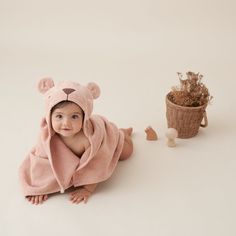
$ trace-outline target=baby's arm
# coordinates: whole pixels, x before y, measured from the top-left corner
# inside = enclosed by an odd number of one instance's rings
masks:
[[[87,203],[88,199],[92,193],[95,189],[97,185],[98,184],[91,184],[89,185],[84,185],[83,187],[79,187],[77,190],[73,191],[70,195],[71,195],[70,200],[73,202],[71,203],[75,203],[77,204],[83,201],[85,203]]]

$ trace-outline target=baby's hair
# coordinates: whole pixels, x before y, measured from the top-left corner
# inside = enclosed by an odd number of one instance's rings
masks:
[[[62,101],[53,106],[51,110],[51,115],[56,109],[61,108],[62,108],[69,104],[74,104],[78,106],[77,104],[71,101],[63,100],[65,101]],[[83,118],[84,116],[84,110],[83,112]]]

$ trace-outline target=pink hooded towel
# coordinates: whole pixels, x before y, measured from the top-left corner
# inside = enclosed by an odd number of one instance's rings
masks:
[[[22,186],[23,192],[25,196],[34,195],[42,195],[61,191],[63,194],[64,190],[72,186],[80,186],[90,184],[98,183],[109,178],[113,172],[119,159],[124,143],[124,133],[102,116],[92,115],[93,104],[93,100],[100,96],[100,88],[94,83],[89,83],[86,87],[76,83],[67,81],[62,82],[55,86],[53,80],[48,77],[39,81],[39,91],[44,94],[46,106],[46,116],[42,119],[40,136],[37,143],[32,149],[23,162],[20,168],[20,181]],[[62,141],[58,135],[52,130],[50,117],[52,108],[61,101],[70,101],[75,103],[81,107],[84,112],[83,130],[90,143],[89,147],[80,158],[73,153]]]

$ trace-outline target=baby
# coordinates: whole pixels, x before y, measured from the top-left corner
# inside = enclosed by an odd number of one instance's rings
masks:
[[[48,77],[39,81],[39,91],[44,94],[46,105],[46,115],[43,119],[41,125],[41,132],[38,142],[28,155],[22,164],[20,170],[20,179],[24,194],[31,203],[36,205],[44,202],[48,198],[48,194],[66,190],[72,186],[76,189],[70,193],[70,200],[74,203],[87,202],[91,194],[95,189],[98,183],[103,181],[109,178],[113,172],[119,160],[124,160],[130,157],[133,151],[133,145],[131,137],[132,133],[132,128],[124,129],[119,129],[112,123],[103,117],[96,115],[92,115],[93,100],[100,96],[100,88],[94,83],[90,83],[86,86],[71,82],[63,82],[55,86],[53,80]]]

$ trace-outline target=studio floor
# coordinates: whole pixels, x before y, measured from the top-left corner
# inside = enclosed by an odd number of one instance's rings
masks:
[[[0,70],[1,82],[0,105],[1,109],[0,122],[1,159],[0,176],[1,189],[0,214],[0,235],[9,236],[75,235],[90,236],[122,235],[179,236],[235,236],[236,198],[235,182],[236,178],[236,150],[235,145],[236,121],[235,97],[236,81],[234,77],[236,46],[236,3],[232,1],[194,0],[166,1],[162,0],[80,1],[58,1],[0,0]],[[75,205],[70,202],[68,193],[51,195],[44,204],[36,206],[30,204],[23,197],[18,178],[18,170],[19,166],[37,139],[40,121],[44,113],[43,97],[37,90],[37,82],[44,76],[52,77],[55,83],[65,80],[70,80],[85,84],[92,81],[100,85],[101,95],[94,103],[94,114],[101,114],[120,127],[133,127],[134,153],[130,159],[119,163],[112,177],[99,185],[97,189],[86,204]],[[209,124],[207,128],[200,128],[198,135],[190,139],[176,139],[176,148],[169,148],[166,144],[165,133],[167,129],[165,98],[172,86],[179,84],[177,72],[185,73],[190,70],[204,75],[202,82],[206,84],[214,98],[207,108],[207,113]],[[144,129],[150,125],[157,131],[158,141],[147,141]]]

